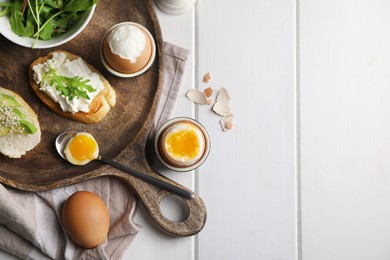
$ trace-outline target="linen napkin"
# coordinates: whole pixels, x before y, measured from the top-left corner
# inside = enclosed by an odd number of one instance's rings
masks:
[[[139,226],[133,223],[132,219],[136,207],[137,199],[135,195],[127,185],[118,179],[111,177],[101,177],[77,184],[44,192],[25,192],[0,184],[0,248],[18,257],[26,259],[121,259],[125,251],[140,230]],[[85,190],[93,192],[100,196],[107,205],[110,216],[110,230],[106,242],[93,249],[85,249],[80,247],[68,238],[62,227],[60,219],[62,205],[70,195],[79,190]],[[162,92],[157,109],[152,133],[164,122],[170,117],[180,85],[186,62],[189,55],[189,51],[180,47],[164,42],[164,80]]]

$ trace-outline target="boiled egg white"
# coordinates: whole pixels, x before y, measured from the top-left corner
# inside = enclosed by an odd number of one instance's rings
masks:
[[[99,153],[99,148],[97,143],[95,139],[92,135],[88,133],[80,132],[73,136],[68,142],[66,146],[64,151],[66,159],[71,163],[77,165],[84,165],[97,158]]]

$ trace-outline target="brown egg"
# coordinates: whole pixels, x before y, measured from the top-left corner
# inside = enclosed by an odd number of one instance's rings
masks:
[[[143,33],[145,37],[145,45],[144,49],[140,55],[135,62],[131,62],[129,59],[125,59],[118,55],[113,52],[108,42],[108,39],[112,31],[108,33],[106,38],[104,39],[103,46],[103,50],[104,58],[111,68],[121,73],[128,74],[134,73],[139,71],[145,67],[148,63],[151,57],[152,53],[152,45],[151,40],[148,35],[143,31],[145,29],[139,28]],[[131,48],[131,46],[128,47]]]
[[[63,206],[62,213],[62,221],[65,231],[72,240],[79,245],[85,248],[93,248],[105,241],[109,230],[110,223],[110,219],[107,207],[101,198],[92,192],[84,191],[78,191],[70,196]]]

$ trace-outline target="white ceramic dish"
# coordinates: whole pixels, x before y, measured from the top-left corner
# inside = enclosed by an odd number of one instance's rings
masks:
[[[100,48],[100,57],[103,64],[108,71],[114,75],[124,78],[129,78],[137,76],[142,74],[149,69],[152,64],[153,64],[156,54],[156,45],[153,37],[149,31],[143,26],[137,23],[131,22],[123,22],[115,25],[108,30],[103,37],[101,41]],[[104,41],[109,33],[115,28],[119,26],[124,24],[129,24],[135,26],[136,26],[145,32],[149,38],[151,42],[151,56],[147,64],[140,70],[136,72],[127,74],[119,72],[110,67],[105,58],[103,52],[103,45]]]
[[[30,48],[34,47],[36,49],[42,49],[55,47],[63,44],[71,40],[79,34],[87,25],[92,17],[96,7],[95,4],[90,10],[85,12],[80,18],[80,19],[77,23],[73,25],[71,29],[63,34],[59,35],[48,41],[37,40],[35,44],[35,39],[30,37],[23,37],[16,34],[12,31],[10,25],[9,21],[9,17],[7,16],[0,17],[0,32],[4,37],[18,45]],[[0,0],[0,2],[8,2],[4,0]]]

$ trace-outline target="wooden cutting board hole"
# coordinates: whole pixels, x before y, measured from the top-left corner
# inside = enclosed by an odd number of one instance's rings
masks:
[[[163,215],[168,219],[172,221],[179,222],[185,221],[189,216],[189,210],[188,206],[184,200],[178,196],[174,195],[168,195],[163,198],[162,199],[160,203],[160,208]]]

